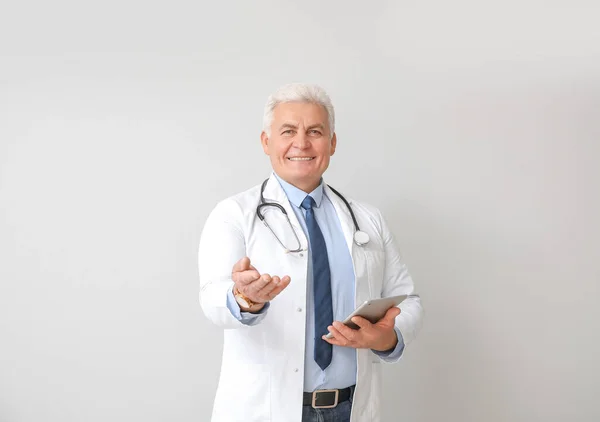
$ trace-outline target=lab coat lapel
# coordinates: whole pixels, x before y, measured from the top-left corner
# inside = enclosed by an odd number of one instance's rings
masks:
[[[370,292],[367,269],[367,259],[363,247],[357,247],[353,240],[355,228],[353,220],[347,206],[340,197],[336,194],[326,185],[326,194],[334,206],[342,228],[344,235],[352,260],[355,279],[355,305],[361,303],[370,298]],[[352,201],[346,197],[349,204],[352,206]]]
[[[346,242],[351,255],[352,255],[354,243],[353,240],[354,228],[354,224],[350,213],[346,205],[340,197],[331,190],[328,185],[324,185],[325,191],[327,196],[333,204],[337,214],[338,218],[339,218]],[[352,201],[346,198],[350,205]]]

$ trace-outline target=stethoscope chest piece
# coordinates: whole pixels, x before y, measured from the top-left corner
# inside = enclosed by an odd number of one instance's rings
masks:
[[[365,232],[359,230],[354,233],[354,240],[357,245],[360,246],[366,245],[370,240],[370,239],[369,235]]]

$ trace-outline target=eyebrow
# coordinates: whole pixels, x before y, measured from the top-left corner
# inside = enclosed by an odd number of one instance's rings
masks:
[[[283,123],[285,124],[281,125],[279,130],[290,128],[293,129],[297,129],[297,126],[290,123]]]
[[[298,126],[295,125],[290,123],[285,123],[281,125],[279,130],[286,129],[298,129]],[[312,130],[310,129],[318,128],[322,130],[324,130],[324,125],[319,123],[320,124],[314,124],[307,127],[307,130]]]

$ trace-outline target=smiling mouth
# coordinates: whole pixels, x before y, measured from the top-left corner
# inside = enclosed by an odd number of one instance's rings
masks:
[[[316,157],[288,157],[287,159],[291,161],[310,161],[314,159]]]

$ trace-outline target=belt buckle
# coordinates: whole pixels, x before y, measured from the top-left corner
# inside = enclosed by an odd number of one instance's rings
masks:
[[[312,407],[316,409],[320,409],[333,408],[337,406],[338,404],[339,394],[339,390],[337,389],[330,389],[326,390],[317,390],[312,393]],[[317,395],[323,393],[334,393],[334,403],[331,405],[317,405]]]

